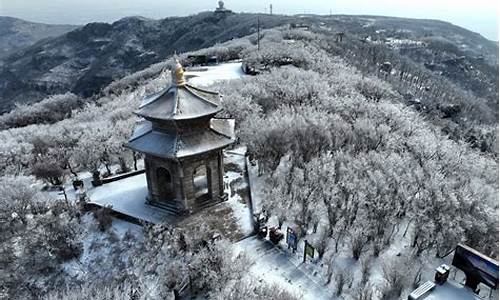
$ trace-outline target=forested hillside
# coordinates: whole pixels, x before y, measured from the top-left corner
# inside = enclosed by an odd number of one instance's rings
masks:
[[[258,52],[256,34],[201,50],[197,54],[215,54],[224,59],[239,57],[246,64],[261,70],[260,74],[233,81],[216,83],[211,89],[220,90],[224,97],[225,116],[236,118],[238,144],[247,146],[252,163],[258,166],[264,206],[277,226],[296,225],[300,238],[309,240],[318,251],[326,287],[336,299],[370,299],[381,296],[385,299],[399,299],[428,277],[424,269],[432,269],[459,241],[498,259],[498,183],[497,128],[486,100],[468,93],[448,79],[440,77],[399,53],[381,58],[371,54],[374,46],[358,46],[350,34],[340,43],[329,30],[319,26],[310,30],[279,28],[263,31]],[[119,172],[131,169],[139,157],[123,147],[137,119],[132,113],[145,95],[158,91],[170,83],[167,67],[171,61],[165,61],[107,85],[99,98],[69,112],[62,111],[55,119],[47,108],[64,98],[51,98],[36,108],[24,107],[3,118],[3,122],[20,122],[25,126],[1,130],[0,158],[2,177],[0,221],[1,237],[2,295],[15,299],[38,297],[80,299],[137,298],[162,299],[185,284],[183,274],[195,279],[194,293],[213,299],[294,299],[282,287],[272,288],[245,276],[248,264],[244,257],[232,257],[224,240],[206,248],[199,243],[203,232],[180,232],[162,225],[144,229],[144,235],[118,235],[109,230],[102,218],[81,217],[73,205],[49,199],[36,188],[43,184],[51,186],[68,179],[71,173],[86,171],[107,171],[111,165],[120,165]],[[467,131],[485,132],[488,138],[476,136],[485,146],[479,146],[468,139]],[[389,58],[394,72],[381,71],[379,66]],[[457,105],[461,108],[448,116],[442,107]],[[78,265],[77,277],[67,266]],[[88,255],[104,255],[89,261]],[[457,135],[446,132],[453,127]],[[411,103],[405,93],[412,93]]]
[[[385,61],[403,67],[402,74],[412,75],[411,80],[418,81],[421,89],[428,89],[425,82],[433,73],[432,82],[436,78],[444,78],[458,87],[463,98],[468,98],[467,93],[483,99],[491,110],[496,112],[498,104],[498,44],[488,40],[478,34],[448,23],[439,21],[370,16],[317,16],[313,15],[295,16],[244,14],[228,14],[218,15],[211,12],[206,12],[185,17],[172,17],[159,20],[154,20],[137,17],[126,18],[111,24],[103,23],[92,23],[62,36],[42,41],[33,46],[22,49],[5,59],[5,64],[0,70],[0,112],[10,111],[16,103],[31,104],[52,95],[70,92],[85,99],[94,95],[111,82],[161,61],[176,51],[179,53],[199,49],[256,32],[258,18],[262,29],[287,24],[309,25],[316,30],[323,30],[325,39],[335,40],[335,33],[343,32],[348,42],[336,53],[358,67],[362,72],[378,70]],[[422,99],[413,93],[407,93],[408,100],[424,102],[429,99]],[[444,113],[453,115],[457,107],[443,107]],[[358,61],[360,55],[365,61]]]
[[[0,16],[0,65],[2,65],[2,59],[12,54],[21,49],[32,45],[40,40],[51,37],[55,37],[75,29],[80,26],[72,25],[61,25],[45,24],[30,22],[15,18],[3,16]]]
[[[56,38],[42,41],[5,58],[4,65],[0,70],[0,113],[13,109],[15,102],[26,104],[37,102],[50,95],[71,92],[81,97],[91,97],[111,82],[161,61],[175,52],[179,53],[203,48],[238,37],[244,36],[257,31],[257,14],[236,14],[218,15],[208,12],[186,17],[173,17],[157,20],[135,17],[124,18],[111,24],[105,23],[90,23],[78,29]],[[260,19],[260,27],[265,28],[273,27],[284,23],[287,17],[274,17],[262,15]]]

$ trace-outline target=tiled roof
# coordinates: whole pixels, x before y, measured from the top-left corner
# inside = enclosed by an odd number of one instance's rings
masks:
[[[132,137],[126,146],[136,151],[160,157],[171,158],[181,158],[199,154],[218,149],[228,146],[234,142],[234,120],[226,119],[213,119],[209,129],[201,131],[196,131],[185,134],[171,134],[154,130],[150,121],[145,121],[136,128]],[[216,126],[211,125],[216,124]]]
[[[220,105],[220,97],[219,93],[204,90],[187,84],[181,85],[173,85],[166,89],[145,99],[136,114],[150,120],[184,120],[197,118],[214,115],[222,109]]]

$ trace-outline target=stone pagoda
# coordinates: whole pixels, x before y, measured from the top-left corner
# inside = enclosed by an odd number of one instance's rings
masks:
[[[151,96],[146,97],[136,113],[145,119],[136,128],[126,146],[145,155],[144,159],[148,190],[147,203],[164,208],[176,214],[192,213],[212,204],[222,201],[228,196],[224,194],[223,181],[223,156],[222,149],[235,142],[234,119],[218,119],[213,117],[222,110],[220,94],[195,87],[187,83],[184,77],[184,71],[178,60],[172,69],[172,82],[171,86]]]

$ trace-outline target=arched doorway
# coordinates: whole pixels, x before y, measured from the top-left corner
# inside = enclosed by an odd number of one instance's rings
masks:
[[[193,182],[195,197],[196,199],[200,199],[202,200],[211,198],[211,175],[210,168],[204,164],[199,166],[194,170],[193,175]]]
[[[159,197],[162,201],[166,201],[173,200],[174,197],[172,179],[170,172],[166,169],[161,167],[156,169],[157,184],[158,188]]]

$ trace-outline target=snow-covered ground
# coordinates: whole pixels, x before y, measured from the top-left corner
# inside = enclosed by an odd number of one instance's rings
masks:
[[[245,174],[245,163],[246,159],[245,155],[246,151],[246,147],[240,147],[233,150],[227,151],[224,152],[224,160],[226,165],[233,164],[238,167],[239,170],[226,171],[224,177],[225,187],[225,191],[228,195],[228,203],[230,205],[242,231],[246,235],[253,233],[253,225],[250,200],[248,193],[243,194],[244,200],[238,191],[247,191],[248,189],[249,183]]]
[[[83,236],[83,253],[78,259],[74,259],[64,263],[63,268],[68,275],[76,279],[84,279],[88,273],[104,273],[108,272],[112,265],[117,262],[111,262],[109,259],[111,251],[117,251],[113,245],[117,239],[122,240],[126,239],[127,234],[131,243],[141,240],[143,236],[142,227],[128,222],[117,219],[113,219],[112,227],[105,232],[98,231],[96,222],[91,214],[87,214],[82,217],[82,222],[86,223],[86,226],[81,226],[86,230],[80,234]],[[120,263],[124,263],[129,259],[126,255],[127,251],[123,251],[124,255],[120,257]]]
[[[114,211],[152,223],[169,222],[173,222],[177,219],[171,215],[166,211],[160,208],[146,204],[146,199],[148,192],[147,188],[146,175],[144,173],[119,180],[96,187],[92,187],[90,182],[91,178],[90,174],[82,174],[81,178],[84,180],[87,194],[90,203],[96,204],[100,206],[110,206]],[[238,149],[224,153],[226,164],[231,164],[237,166],[238,170],[225,171],[224,180],[225,191],[229,196],[226,203],[231,207],[233,216],[237,221],[241,231],[245,236],[252,233],[253,229],[252,217],[248,200],[242,198],[244,190],[249,186],[247,180],[244,176],[245,162],[244,149]],[[65,188],[70,201],[74,200],[76,196],[73,188],[68,184]],[[56,195],[59,192],[50,192]]]
[[[242,240],[234,245],[235,256],[239,253],[243,253],[251,260],[252,264],[249,270],[249,276],[259,281],[263,281],[268,284],[273,285],[277,285],[301,299],[308,300],[332,299],[332,293],[326,289],[319,274],[313,275],[307,274],[310,272],[307,268],[308,264],[302,264],[292,259],[293,254],[276,247],[268,241],[260,239],[256,237],[253,237]]]
[[[425,298],[425,300],[439,300],[446,299],[461,300],[482,299],[472,294],[470,290],[462,288],[459,284],[449,281],[441,285],[437,285],[430,295]]]
[[[245,75],[241,68],[241,62],[230,62],[228,63],[224,63],[213,66],[202,67],[190,70],[191,69],[186,70],[185,74],[189,83],[195,86],[207,86],[221,80],[228,80],[241,78]]]
[[[265,253],[258,253],[262,247],[262,240],[243,241],[235,246],[236,251],[242,251],[253,258],[254,264],[251,268],[251,272],[257,277],[269,283],[276,283],[292,292],[300,291],[304,299],[338,299],[329,293],[335,286],[334,276],[329,284],[325,285],[326,280],[327,266],[330,257],[332,258],[334,274],[338,271],[346,269],[353,277],[353,288],[357,285],[361,277],[361,261],[355,261],[352,257],[351,249],[347,240],[339,245],[338,252],[334,251],[335,247],[333,238],[329,242],[328,249],[322,260],[317,259],[317,252],[314,259],[308,259],[307,263],[302,263],[305,239],[314,246],[318,239],[324,238],[320,234],[323,224],[327,224],[327,219],[321,219],[318,232],[308,231],[305,237],[299,241],[297,251],[293,253],[287,249],[285,238],[281,240],[276,250],[269,250]],[[411,234],[403,235],[406,225],[405,221],[400,224],[392,242],[388,248],[381,252],[378,257],[373,257],[370,261],[369,281],[376,287],[381,287],[387,284],[383,275],[383,265],[392,260],[405,257],[411,257],[413,249],[408,246],[411,242]],[[259,212],[267,199],[263,189],[267,178],[266,176],[258,176],[258,162],[253,165],[249,164],[249,171],[250,183],[255,212]],[[415,270],[418,266],[422,267],[422,283],[428,280],[433,280],[435,268],[444,263],[451,265],[451,255],[443,259],[434,257],[422,256],[422,259],[415,258]],[[297,272],[301,272],[303,282],[290,284],[286,279],[290,276],[287,272],[291,270],[289,264],[293,265]],[[462,274],[454,269],[450,277],[458,282],[463,282]],[[280,163],[276,172],[281,173],[287,166],[287,160],[285,156]],[[294,227],[293,222],[285,221],[280,232],[286,236],[286,227]],[[449,285],[443,288],[441,292],[446,293],[450,292],[463,293],[461,290],[453,291],[453,286]],[[277,219],[273,217],[267,223],[267,227],[278,227]],[[372,255],[371,248],[365,250],[367,257]],[[401,267],[406,267],[406,260],[400,259]],[[320,298],[316,289],[320,290],[324,297]],[[308,288],[310,285],[314,287],[313,292]],[[498,299],[498,295],[493,295],[492,299]],[[288,262],[283,262],[283,256]],[[283,255],[277,255],[279,251]]]
[[[263,187],[265,183],[265,179],[263,176],[261,177],[258,176],[258,163],[253,164],[249,162],[248,166],[249,178],[253,204],[254,214],[258,214],[262,211],[263,199],[265,199],[264,191]]]
[[[87,194],[90,199],[89,202],[97,204],[101,206],[111,206],[114,211],[152,223],[158,223],[173,220],[172,216],[166,211],[150,205],[146,204],[146,198],[148,194],[146,179],[146,177],[144,173],[138,175],[126,178],[99,186],[88,190]]]

